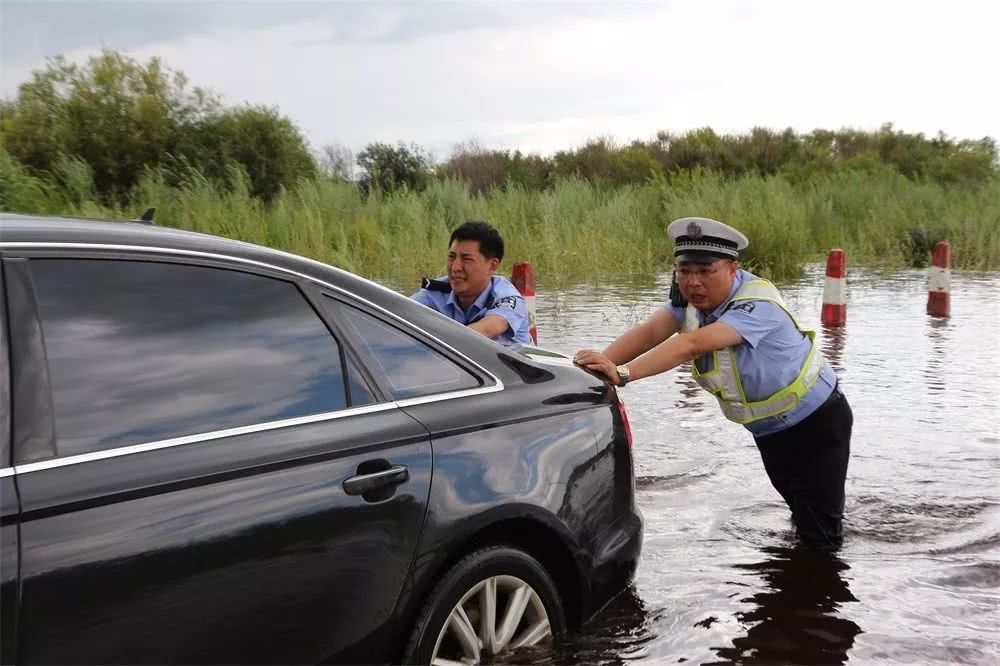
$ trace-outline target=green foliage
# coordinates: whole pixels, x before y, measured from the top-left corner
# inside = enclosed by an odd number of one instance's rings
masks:
[[[609,181],[615,185],[621,185],[641,183],[662,173],[662,167],[653,155],[649,147],[639,141],[626,148],[612,152],[610,156],[609,173]]]
[[[443,178],[457,178],[467,182],[472,192],[484,195],[493,189],[506,189],[512,186],[534,191],[545,189],[550,185],[553,175],[553,167],[550,160],[537,155],[525,155],[521,151],[497,150],[489,150],[484,148],[473,142],[457,145],[450,158],[438,171]]]
[[[992,139],[986,138],[976,141],[961,141],[954,145],[954,149],[947,145],[947,139],[941,136],[937,141],[942,145],[929,165],[928,176],[941,183],[973,184],[985,182],[995,175],[995,168],[998,158],[997,146]]]
[[[413,144],[408,145],[402,142],[395,145],[378,142],[368,144],[362,152],[358,154],[357,163],[365,172],[365,185],[384,192],[389,192],[402,187],[417,191],[424,189],[430,176],[430,159],[420,146]]]
[[[549,186],[553,178],[552,169],[549,161],[537,155],[532,154],[526,155],[517,150],[512,154],[508,151],[504,151],[497,156],[506,175],[506,182],[527,190],[536,191],[544,189]]]
[[[83,205],[97,199],[93,172],[89,164],[77,157],[60,155],[53,166],[52,171],[53,179],[64,199],[71,207]]]
[[[601,138],[588,141],[582,146],[575,150],[561,151],[556,152],[553,158],[553,170],[556,175],[563,178],[581,178],[596,184],[609,182],[611,174],[611,154],[616,149],[611,139]]]
[[[145,65],[114,51],[104,50],[81,67],[60,57],[50,59],[46,70],[35,72],[31,81],[22,84],[17,98],[3,113],[2,130],[6,149],[23,164],[37,172],[53,172],[62,156],[71,155],[83,160],[91,169],[95,189],[105,195],[126,193],[135,183],[144,166],[161,162],[175,147],[179,128],[195,122],[216,107],[218,101],[200,89],[189,91],[184,75],[169,71],[155,57]]]
[[[672,250],[665,226],[678,216],[701,215],[721,219],[743,230],[752,241],[743,261],[754,270],[777,281],[797,277],[804,262],[822,261],[831,247],[845,248],[849,262],[895,266],[922,265],[935,241],[950,239],[956,268],[1000,270],[1000,179],[980,185],[958,187],[932,182],[915,182],[884,166],[869,173],[855,168],[817,177],[803,185],[785,177],[750,174],[735,179],[701,169],[673,176],[658,174],[642,185],[602,187],[580,178],[557,179],[546,191],[531,191],[512,182],[481,197],[462,179],[432,180],[421,193],[405,187],[390,191],[374,189],[367,196],[353,184],[320,176],[301,180],[276,194],[269,204],[253,194],[252,183],[242,164],[230,163],[223,178],[209,178],[196,169],[171,174],[162,167],[145,169],[124,207],[107,207],[88,197],[86,173],[75,163],[66,160],[59,185],[36,178],[0,150],[0,205],[7,210],[79,214],[130,219],[149,206],[157,207],[157,224],[221,235],[299,253],[383,281],[409,294],[420,276],[441,274],[450,230],[468,218],[486,219],[499,228],[509,248],[502,269],[508,271],[515,261],[532,261],[542,284],[573,283],[611,272],[648,276],[671,266]]]
[[[212,177],[223,179],[228,162],[239,162],[248,173],[253,194],[269,199],[281,189],[315,172],[315,164],[297,127],[275,110],[259,106],[223,110],[217,98],[200,88],[189,89],[185,75],[167,69],[156,57],[144,64],[107,48],[81,66],[57,57],[50,60],[44,70],[34,72],[32,80],[21,85],[16,99],[0,106],[0,130],[6,150],[31,172],[64,182],[69,175],[66,169],[73,168],[72,187],[79,188],[85,164],[93,189],[104,202],[127,195],[147,167],[167,165],[172,173],[195,168]]]
[[[785,175],[795,183],[804,184],[814,179],[852,171],[870,174],[888,172],[901,174],[913,180],[928,180],[948,184],[983,184],[998,176],[997,146],[991,138],[959,142],[941,134],[932,139],[895,130],[889,124],[874,132],[846,129],[837,131],[819,130],[801,136],[789,128],[780,132],[758,127],[746,134],[722,135],[707,127],[679,134],[660,131],[651,142],[636,141],[626,146],[617,146],[608,138],[591,139],[577,149],[558,151],[551,158],[483,149],[477,146],[459,145],[441,171],[445,176],[464,178],[475,193],[485,193],[494,188],[505,188],[511,181],[534,191],[553,187],[559,178],[580,178],[599,186],[638,185],[664,174],[673,179],[698,170],[715,172],[732,179],[747,175]]]
[[[6,150],[0,149],[0,209],[7,211],[49,213],[63,207],[52,184],[31,175],[25,167],[11,156]]]
[[[505,186],[509,178],[509,174],[505,168],[506,164],[499,151],[488,151],[475,142],[456,145],[456,147],[447,163],[442,166],[441,173],[444,178],[457,178],[465,181],[473,193],[484,194],[495,188],[501,188]]]
[[[717,134],[710,128],[703,128],[678,136],[662,131],[658,133],[654,146],[664,170],[669,172],[686,171],[698,168],[734,175],[745,171],[745,166],[739,162],[734,150],[735,140],[725,138]]]
[[[216,112],[210,115],[184,139],[180,154],[210,178],[226,179],[227,165],[234,162],[242,166],[249,178],[251,194],[270,201],[281,189],[290,187],[301,179],[313,177],[317,171],[316,164],[298,128],[288,119],[272,108],[248,105]]]

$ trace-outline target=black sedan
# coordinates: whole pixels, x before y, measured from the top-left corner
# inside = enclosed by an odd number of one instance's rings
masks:
[[[5,663],[474,663],[498,660],[580,626],[628,584],[642,546],[627,419],[614,388],[555,353],[536,348],[507,349],[392,291],[334,267],[263,247],[146,224],[0,215],[0,557],[0,658]]]

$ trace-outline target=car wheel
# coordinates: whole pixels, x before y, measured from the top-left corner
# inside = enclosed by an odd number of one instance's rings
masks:
[[[496,657],[512,650],[542,644],[565,630],[565,617],[560,598],[552,579],[538,561],[520,550],[504,546],[493,546],[474,551],[451,568],[432,591],[416,623],[407,646],[404,663],[443,666],[451,664],[478,664],[485,660],[496,664]]]

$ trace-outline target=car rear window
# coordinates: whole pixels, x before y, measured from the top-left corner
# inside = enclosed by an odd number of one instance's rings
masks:
[[[75,259],[34,259],[31,264],[50,377],[59,455],[69,455],[335,411],[373,401],[353,367],[346,378],[340,345],[294,283],[259,275],[203,266],[158,262]]]
[[[381,319],[355,308],[330,299],[338,314],[338,320],[346,323],[364,344],[363,354],[369,368],[389,386],[394,399],[404,399],[478,387],[482,385],[479,379],[451,360],[407,333]]]

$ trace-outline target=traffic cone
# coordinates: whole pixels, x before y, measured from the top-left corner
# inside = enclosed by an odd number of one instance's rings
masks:
[[[519,262],[514,265],[511,280],[516,289],[524,296],[529,318],[530,330],[529,328],[530,335],[535,344],[538,345],[536,320],[535,276],[530,262]]]
[[[928,279],[928,291],[927,314],[938,317],[950,317],[950,245],[948,241],[940,241],[934,247],[932,265],[929,270]]]
[[[837,248],[830,251],[827,262],[821,321],[824,326],[843,326],[846,322],[846,277],[845,254],[842,249]]]

